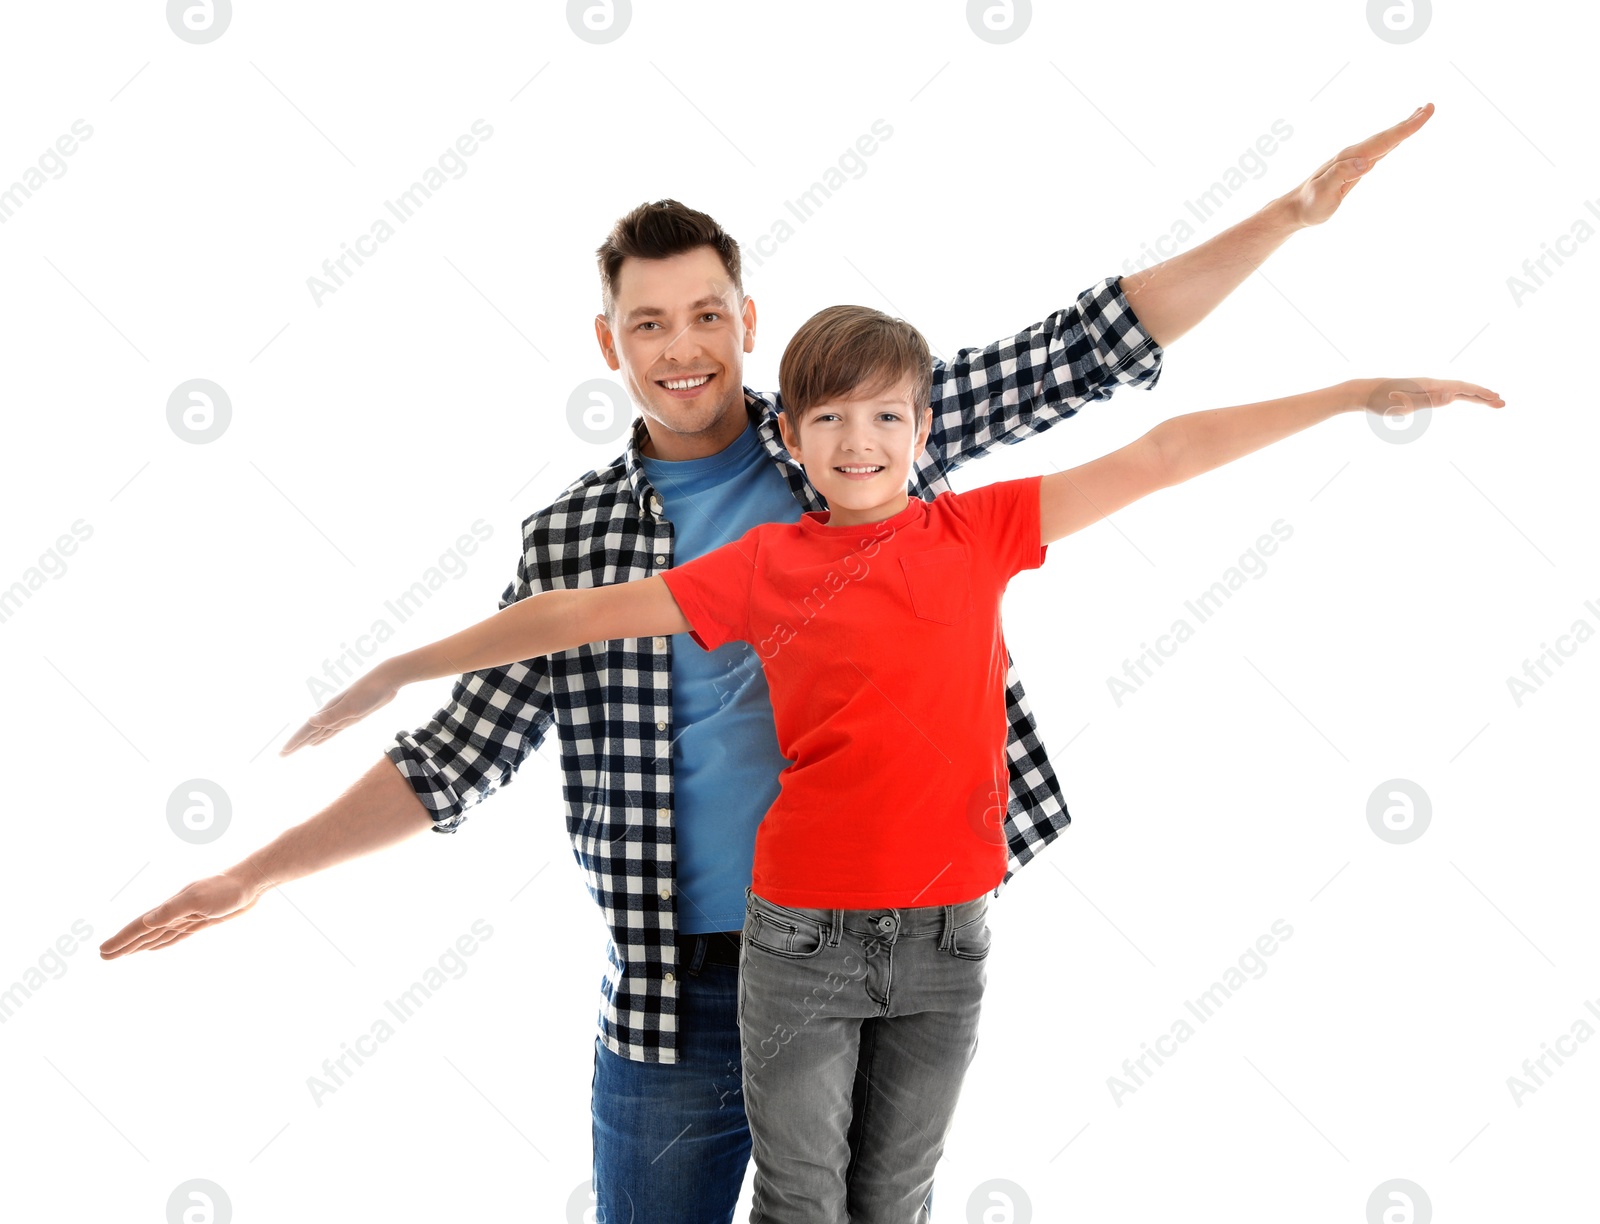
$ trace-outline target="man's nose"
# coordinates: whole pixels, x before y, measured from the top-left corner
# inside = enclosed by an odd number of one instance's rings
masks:
[[[682,362],[692,358],[698,353],[699,349],[691,328],[684,326],[671,333],[662,351],[664,357]]]

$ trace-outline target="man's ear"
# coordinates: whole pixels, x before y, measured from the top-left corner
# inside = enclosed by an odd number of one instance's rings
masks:
[[[595,329],[597,341],[603,356],[611,370],[616,371],[621,367],[615,352],[615,344],[611,329],[603,313],[595,315]]]
[[[756,326],[756,309],[753,298],[746,296],[742,312],[742,319],[744,328],[743,351],[747,353],[752,352],[755,346]]]

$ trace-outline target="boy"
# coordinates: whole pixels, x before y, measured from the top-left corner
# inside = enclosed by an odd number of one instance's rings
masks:
[[[399,686],[611,640],[688,632],[707,651],[733,638],[755,645],[768,679],[784,758],[779,795],[758,830],[739,966],[745,1102],[757,1161],[753,1221],[800,1221],[920,1221],[975,1039],[988,949],[987,896],[1005,874],[1005,651],[999,603],[1011,576],[1042,564],[1048,545],[1151,493],[1222,465],[1336,414],[1367,407],[1383,380],[1356,380],[1289,398],[1174,417],[1118,451],[1064,473],[1018,479],[924,501],[907,497],[907,478],[927,439],[930,357],[924,338],[908,324],[863,307],[838,306],[813,315],[789,343],[780,365],[783,440],[831,509],[753,528],[736,541],[653,577],[602,587],[545,591],[444,640],[383,662],[315,714],[284,747],[320,742],[390,701]],[[1501,407],[1497,394],[1469,383],[1422,379],[1414,383],[1432,408],[1463,398]],[[859,1064],[869,1089],[852,1100]]]

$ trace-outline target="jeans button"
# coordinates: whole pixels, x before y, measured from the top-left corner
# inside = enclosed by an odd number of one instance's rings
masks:
[[[893,933],[897,926],[897,919],[892,915],[884,915],[877,920],[877,926],[880,933],[885,934]]]

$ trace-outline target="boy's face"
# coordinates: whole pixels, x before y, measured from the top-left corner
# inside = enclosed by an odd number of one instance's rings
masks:
[[[741,432],[747,420],[742,387],[742,356],[754,348],[756,316],[754,302],[740,297],[715,250],[703,246],[662,260],[626,258],[619,269],[613,324],[597,314],[594,327],[609,368],[622,372],[629,396],[646,418],[656,456],[671,459],[717,452]],[[680,388],[667,385],[686,381],[696,385]]]
[[[778,417],[784,443],[830,506],[830,526],[881,521],[907,505],[907,485],[914,462],[924,451],[931,422],[931,413],[914,409],[909,382],[868,396],[853,393],[847,398],[814,405],[799,416],[798,430],[787,409]]]

